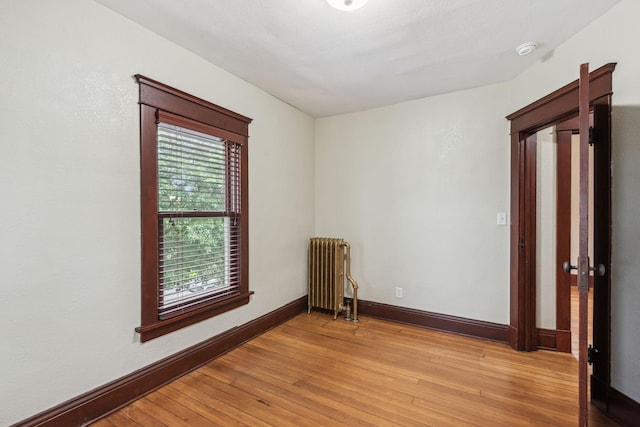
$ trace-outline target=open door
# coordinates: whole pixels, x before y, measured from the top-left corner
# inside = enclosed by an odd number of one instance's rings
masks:
[[[579,294],[579,425],[588,426],[588,364],[595,363],[592,382],[601,381],[599,377],[606,374],[605,385],[609,382],[608,371],[598,367],[603,361],[598,360],[598,354],[609,356],[609,330],[603,331],[602,325],[609,323],[608,285],[607,272],[610,266],[611,209],[610,180],[610,165],[611,157],[609,100],[605,104],[601,99],[594,103],[594,128],[589,128],[590,98],[588,64],[582,64],[580,68],[579,93],[579,127],[580,131],[579,164],[579,250],[577,264],[574,266],[567,262],[563,265],[566,272],[577,268],[577,282]],[[599,334],[594,332],[594,347],[588,346],[588,307],[589,277],[593,272],[594,278],[594,290],[598,285],[607,293],[599,292],[598,298],[594,295],[594,330],[600,326]],[[594,190],[594,200],[598,202],[594,207],[594,257],[598,267],[592,267],[589,255],[589,180],[592,175],[597,186]],[[594,151],[594,172],[590,175],[589,164],[589,144],[593,144],[599,148]],[[603,392],[599,385],[594,384],[593,393]],[[601,302],[596,310],[598,299],[608,301],[606,306]],[[598,321],[605,315],[607,322]]]
[[[592,335],[593,347],[588,350],[588,358],[592,363],[591,390],[591,402],[598,406],[601,411],[607,412],[607,404],[608,390],[610,383],[610,327],[611,251],[612,217],[611,188],[611,96],[607,95],[592,102],[593,126],[590,142],[593,146],[593,169],[594,189],[593,224],[593,265],[597,266],[593,275],[593,326]]]
[[[588,357],[587,353],[588,339],[588,301],[590,266],[588,247],[589,247],[589,224],[588,219],[589,207],[589,79],[588,64],[582,64],[580,68],[579,93],[579,127],[580,131],[579,166],[579,251],[577,264],[579,300],[579,420],[579,426],[588,426]]]

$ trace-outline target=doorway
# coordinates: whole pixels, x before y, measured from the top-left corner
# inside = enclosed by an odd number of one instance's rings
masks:
[[[522,351],[535,351],[538,347],[539,342],[536,314],[536,237],[536,132],[552,125],[560,124],[578,115],[578,80],[515,112],[506,118],[511,121],[511,217],[510,250],[510,310],[509,343],[514,349]],[[594,263],[605,265],[607,275],[594,279],[593,342],[598,351],[594,362],[591,384],[592,401],[606,410],[606,398],[610,382],[610,338],[609,334],[610,316],[610,275],[611,219],[611,130],[610,121],[612,86],[612,75],[616,64],[608,64],[589,74],[590,88],[590,106],[594,114],[593,136],[594,142],[594,195],[596,202],[594,206]],[[555,340],[555,346],[565,338],[556,327],[555,336],[546,338]]]
[[[564,272],[563,263],[569,261],[574,264],[578,257],[579,229],[579,160],[578,156],[580,137],[577,117],[575,117],[535,132],[535,142],[533,136],[528,138],[528,143],[535,146],[536,157],[535,162],[535,210],[536,214],[535,239],[536,256],[535,265],[537,348],[577,354],[577,332],[576,325],[577,309],[574,305],[577,287],[577,272]],[[593,179],[593,146],[589,150],[590,161],[589,190],[589,258],[593,261],[593,208],[594,202]],[[590,276],[590,288],[593,289],[593,274]],[[593,126],[593,116],[591,112],[589,124]],[[593,299],[590,292],[589,301]],[[591,337],[587,343],[592,344]]]
[[[571,352],[577,359],[578,351],[578,341],[577,322],[578,318],[577,297],[577,271],[565,272],[562,265],[566,261],[574,262],[578,257],[579,231],[579,161],[578,157],[580,137],[578,117],[556,124],[552,130],[554,137],[553,151],[555,163],[553,182],[554,190],[554,219],[555,288],[556,303],[555,316],[558,339],[556,348],[551,349],[563,352]],[[594,260],[594,247],[593,243],[594,217],[594,148],[592,144],[589,149],[589,232],[589,259]],[[592,314],[593,292],[589,292],[589,329],[588,344],[592,346]],[[589,116],[589,126],[593,129],[593,111]],[[593,273],[589,279],[590,289],[593,289]]]

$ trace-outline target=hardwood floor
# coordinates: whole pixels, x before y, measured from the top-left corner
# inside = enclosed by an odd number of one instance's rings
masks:
[[[95,427],[120,426],[219,426],[236,425],[261,426],[442,426],[453,425],[486,426],[575,426],[577,422],[577,362],[571,354],[543,351],[527,353],[515,352],[506,345],[365,317],[357,324],[340,320],[333,321],[330,315],[315,313],[300,315],[191,373],[95,423]],[[616,426],[594,408],[590,412],[590,426]]]

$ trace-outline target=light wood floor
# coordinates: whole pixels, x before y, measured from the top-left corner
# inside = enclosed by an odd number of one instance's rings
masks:
[[[571,354],[542,351],[528,353],[516,352],[505,345],[364,317],[358,325],[341,320],[333,321],[329,315],[313,313],[300,315],[140,400],[95,423],[95,427],[120,426],[219,426],[238,425],[261,426],[436,426],[459,425],[495,426],[577,426],[577,362]],[[590,412],[590,426],[616,426],[594,408]]]

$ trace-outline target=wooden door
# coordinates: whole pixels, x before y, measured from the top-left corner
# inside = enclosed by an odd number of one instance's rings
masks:
[[[577,267],[578,273],[579,310],[579,426],[588,426],[588,356],[587,352],[588,340],[588,303],[589,281],[589,228],[588,216],[589,212],[589,106],[589,79],[588,64],[582,64],[580,68],[579,93],[579,126],[580,132],[579,167],[579,247]]]
[[[591,400],[599,403],[605,401],[610,380],[610,306],[611,228],[611,94],[606,95],[590,102],[588,64],[582,64],[580,72],[579,120],[580,126],[580,187],[579,206],[580,212],[578,274],[579,308],[579,376],[580,426],[588,425],[588,364],[593,364],[593,373],[591,377]],[[593,260],[589,259],[588,251],[589,243],[588,215],[589,209],[589,180],[591,176],[594,180],[593,233]],[[590,272],[593,276],[593,347],[588,347],[588,297]],[[593,145],[593,174],[589,170],[589,145]],[[590,129],[590,109],[594,126]]]
[[[611,149],[610,138],[610,99],[596,99],[593,103],[593,119],[594,127],[590,129],[590,101],[588,64],[582,64],[580,68],[579,91],[579,127],[580,141],[578,153],[579,161],[579,239],[577,264],[573,266],[567,261],[563,267],[566,272],[576,268],[579,297],[578,361],[579,365],[579,426],[587,426],[589,401],[588,390],[588,364],[593,362],[599,365],[597,358],[599,345],[603,351],[601,355],[606,356],[607,369],[595,368],[591,383],[597,383],[599,376],[606,374],[605,384],[608,384],[609,333],[603,330],[596,333],[598,344],[591,348],[588,344],[589,316],[588,311],[589,286],[591,271],[595,277],[594,283],[604,288],[607,293],[599,292],[598,298],[594,297],[594,307],[600,307],[594,311],[593,324],[594,330],[609,324],[608,319],[609,314],[608,281],[605,273],[610,266],[611,209],[610,176]],[[594,257],[599,267],[591,267],[589,256],[589,186],[591,177],[594,178]],[[598,147],[594,152],[594,171],[590,174],[589,147],[592,143]],[[595,384],[596,395],[600,385]]]
[[[578,258],[575,267],[565,262],[564,271],[576,269],[579,295],[579,424],[585,427],[588,423],[589,394],[588,364],[593,364],[593,373],[591,377],[591,401],[599,405],[606,413],[606,400],[610,379],[610,299],[611,193],[611,93],[595,99],[589,94],[588,65],[583,63],[580,70],[579,91],[579,111],[578,124],[580,139],[578,154],[579,158],[579,231]],[[589,191],[590,179],[594,180],[593,215],[593,261],[589,257]],[[588,303],[590,283],[594,283],[593,292],[593,324],[589,324]],[[590,171],[589,158],[590,144],[593,148],[593,171]],[[593,326],[593,348],[588,343],[590,326]]]
[[[593,119],[593,130],[592,135],[594,166],[593,175],[594,180],[593,233],[593,264],[597,267],[593,279],[593,326],[592,337],[593,347],[592,352],[591,401],[606,412],[607,408],[607,396],[610,383],[610,325],[611,309],[610,300],[611,278],[611,241],[612,219],[611,186],[611,153],[612,149],[611,132],[611,96],[607,95],[593,101],[592,109]]]

